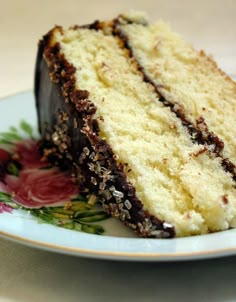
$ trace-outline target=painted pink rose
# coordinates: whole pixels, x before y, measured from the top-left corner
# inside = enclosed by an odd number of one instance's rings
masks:
[[[79,194],[78,188],[76,184],[71,177],[66,174],[61,172],[57,168],[53,168],[48,170],[33,169],[23,170],[20,173],[19,177],[11,175],[7,175],[4,180],[7,187],[8,192],[11,193],[15,202],[25,207],[32,208],[39,208],[45,206],[53,206],[61,204],[64,202],[68,201],[73,197]]]
[[[48,165],[48,162],[43,161],[39,151],[39,141],[36,141],[28,139],[28,140],[21,141],[16,143],[13,150],[15,155],[15,159],[25,168],[38,168],[43,167]]]
[[[0,148],[0,163],[4,163],[8,161],[9,159],[10,161],[11,155],[9,152],[5,150]]]
[[[5,204],[2,202],[0,202],[0,214],[4,212],[12,213],[12,211],[13,209],[9,206]]]

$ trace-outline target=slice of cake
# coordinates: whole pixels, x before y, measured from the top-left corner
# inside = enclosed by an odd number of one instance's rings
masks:
[[[229,158],[231,147],[224,154],[223,139],[228,135],[228,142],[231,136],[227,133],[220,138],[209,128],[202,115],[197,120],[185,109],[184,104],[176,101],[174,93],[163,83],[158,81],[157,74],[151,73],[152,58],[144,49],[152,47],[151,38],[140,42],[142,35],[146,36],[154,31],[153,26],[146,25],[143,21],[121,17],[111,22],[96,22],[87,26],[77,26],[66,29],[55,27],[40,41],[36,68],[35,89],[39,126],[43,139],[44,154],[61,165],[71,165],[78,178],[81,185],[95,193],[106,211],[117,217],[137,232],[140,236],[164,238],[200,234],[227,229],[236,226],[236,195],[233,158]],[[213,64],[207,62],[201,65],[206,74],[210,72],[208,64]],[[221,104],[214,103],[217,113],[222,111]],[[205,112],[210,112],[212,107],[205,102]],[[171,68],[163,78],[173,77]],[[227,78],[226,82],[233,87],[234,83]],[[187,90],[182,82],[182,88],[187,97]],[[209,96],[214,85],[209,83]],[[212,68],[212,73],[219,73],[219,78],[221,73]],[[156,52],[154,51],[153,63],[156,59]]]

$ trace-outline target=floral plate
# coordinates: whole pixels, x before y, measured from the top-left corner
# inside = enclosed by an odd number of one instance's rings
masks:
[[[171,239],[144,239],[138,238],[128,229],[115,219],[110,218],[100,222],[101,225],[105,232],[102,236],[95,233],[77,231],[66,228],[62,228],[52,224],[42,223],[30,211],[26,211],[22,208],[12,209],[5,205],[0,204],[0,236],[12,240],[31,246],[52,251],[79,256],[117,260],[140,261],[171,261],[200,259],[227,256],[236,254],[236,229],[206,235],[183,238]],[[1,118],[0,132],[6,131],[10,128],[18,127],[19,123],[23,120],[37,128],[37,121],[34,100],[32,92],[23,92],[0,101],[0,120]],[[23,179],[21,185],[24,194],[27,193],[27,181]]]

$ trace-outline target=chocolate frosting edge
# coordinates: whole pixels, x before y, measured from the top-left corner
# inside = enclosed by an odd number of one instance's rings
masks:
[[[117,217],[142,237],[161,238],[170,238],[176,235],[174,226],[157,218],[144,209],[142,204],[136,195],[135,188],[127,180],[127,176],[125,172],[125,166],[118,163],[111,147],[106,141],[99,138],[99,130],[98,123],[94,116],[96,109],[95,105],[89,100],[89,92],[75,89],[75,68],[68,63],[60,52],[60,46],[57,44],[50,46],[51,31],[40,41],[38,52],[35,73],[35,95],[38,117],[39,129],[43,139],[43,151],[49,159],[61,166],[66,166],[71,165],[74,171],[80,178],[80,182],[84,188],[88,188],[98,196],[105,210],[113,216]]]

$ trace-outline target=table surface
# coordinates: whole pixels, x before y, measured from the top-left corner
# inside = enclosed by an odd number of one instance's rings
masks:
[[[0,239],[0,301],[20,301],[24,302],[33,301],[69,301],[137,301],[215,301],[236,301],[236,257],[230,257],[211,260],[191,261],[172,263],[161,263],[121,262],[87,259],[48,252],[24,246],[4,239]],[[198,49],[202,48],[214,56],[221,67],[230,75],[236,75],[236,29],[235,24],[236,0],[217,1],[213,0],[200,0],[196,1],[182,0],[175,1],[171,0],[122,0],[116,1],[112,0],[88,1],[68,0],[54,1],[10,0],[6,1],[0,0],[0,35],[1,39],[0,56],[0,98],[25,90],[32,89],[34,66],[38,39],[56,24],[67,26],[74,24],[85,24],[97,19],[108,19],[115,16],[119,13],[130,9],[145,10],[150,16],[150,20],[162,19],[167,21]]]

